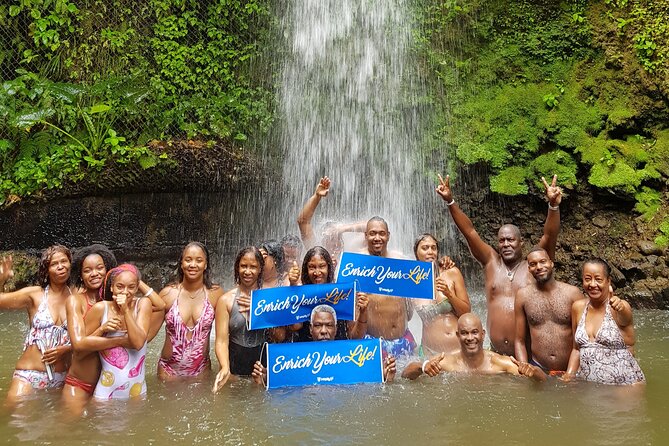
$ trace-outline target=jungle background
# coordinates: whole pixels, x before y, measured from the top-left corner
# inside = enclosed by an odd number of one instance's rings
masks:
[[[497,228],[502,222],[514,221],[529,241],[535,240],[546,214],[539,177],[557,175],[566,192],[562,210],[563,225],[556,263],[559,278],[578,284],[578,263],[595,254],[612,262],[616,287],[637,306],[669,307],[667,179],[669,168],[669,1],[619,0],[581,1],[413,0],[416,57],[430,92],[424,100],[434,119],[423,147],[417,148],[426,174],[451,173],[457,197],[486,240],[494,243]],[[45,203],[69,198],[106,197],[129,192],[193,191],[197,190],[244,191],[243,177],[261,171],[270,175],[280,154],[266,148],[277,116],[275,101],[274,33],[282,2],[269,0],[10,0],[0,6],[0,220],[7,230],[0,240],[0,249],[35,251],[40,243],[17,243],[25,213],[43,217]],[[474,272],[461,240],[456,260]]]

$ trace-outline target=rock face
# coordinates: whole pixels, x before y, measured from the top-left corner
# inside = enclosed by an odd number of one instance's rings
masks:
[[[181,248],[190,240],[204,241],[212,253],[211,265],[214,279],[228,288],[232,285],[232,265],[235,254],[242,246],[260,241],[271,228],[259,215],[252,205],[262,198],[262,191],[255,190],[253,184],[216,191],[206,189],[207,181],[204,177],[205,189],[198,192],[191,190],[158,193],[110,194],[96,197],[60,198],[41,204],[18,204],[0,212],[0,251],[17,250],[34,255],[50,244],[61,243],[74,248],[97,242],[104,243],[114,250],[120,260],[138,263],[154,288],[165,284],[173,276]],[[566,192],[560,209],[562,224],[556,254],[556,278],[580,287],[580,269],[582,262],[591,257],[602,257],[611,264],[613,282],[618,294],[627,299],[636,307],[669,309],[669,259],[665,251],[652,242],[653,234],[646,234],[636,219],[631,202],[622,202],[616,197],[598,195],[586,187]],[[526,252],[539,241],[548,209],[538,190],[533,196],[503,197],[487,192],[487,172],[472,169],[453,182],[454,197],[473,221],[482,238],[495,248],[497,231],[503,223],[513,223],[520,227]],[[465,243],[440,199],[435,197],[425,206],[435,206],[435,220],[429,229],[445,242],[443,252],[452,256],[463,271],[470,289],[480,289],[482,285],[481,268],[472,258]],[[35,267],[35,262],[26,261],[27,269]]]
[[[634,203],[622,201],[616,197],[596,194],[588,187],[580,187],[576,190],[565,190],[565,197],[560,208],[562,225],[557,247],[555,266],[556,279],[581,287],[580,270],[582,262],[592,257],[600,257],[611,263],[613,283],[617,293],[638,308],[654,308],[669,309],[669,259],[664,250],[651,241],[655,234],[646,234],[637,220],[633,209]],[[492,194],[481,194],[486,188],[487,174],[473,170],[463,175],[467,188],[478,190],[479,194],[461,193],[457,183],[453,186],[454,195],[471,219],[484,240],[496,248],[496,232],[503,223],[513,223],[519,226],[523,237],[525,253],[540,240],[547,211],[547,204],[539,198],[542,191],[535,191],[535,196],[503,197]],[[452,227],[447,230],[455,233],[457,242],[450,250],[469,276],[481,278],[481,270],[477,263],[473,262],[463,238]],[[448,225],[454,226],[447,213],[444,219]]]

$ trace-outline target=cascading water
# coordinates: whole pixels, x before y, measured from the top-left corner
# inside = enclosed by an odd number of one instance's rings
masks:
[[[333,185],[329,196],[321,202],[315,221],[360,221],[379,214],[389,222],[392,246],[408,253],[414,236],[425,227],[425,213],[419,205],[430,192],[417,172],[417,161],[420,157],[420,138],[423,133],[420,100],[423,90],[411,52],[412,42],[410,1],[404,0],[283,0],[280,14],[286,49],[282,66],[278,99],[281,117],[280,143],[284,153],[281,215],[276,221],[286,224],[285,232],[295,232],[295,218],[302,205],[313,192],[320,176],[329,175]]]

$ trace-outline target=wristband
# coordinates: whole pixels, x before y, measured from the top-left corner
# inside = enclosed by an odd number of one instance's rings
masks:
[[[452,198],[451,201],[446,203],[447,206],[452,206],[455,202],[454,198]]]
[[[151,288],[145,293],[145,297],[147,297],[151,295],[154,291],[153,288]]]
[[[551,206],[550,202],[548,205],[549,210],[551,210],[555,211],[559,210],[559,205],[555,206]]]
[[[425,367],[429,362],[430,360],[428,359],[424,361],[421,368],[423,373],[427,373],[425,371]]]

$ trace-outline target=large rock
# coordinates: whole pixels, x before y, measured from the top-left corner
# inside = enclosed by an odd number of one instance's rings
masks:
[[[651,241],[645,240],[640,240],[638,243],[639,252],[646,256],[654,255],[661,256],[663,253],[662,249],[655,243]]]

